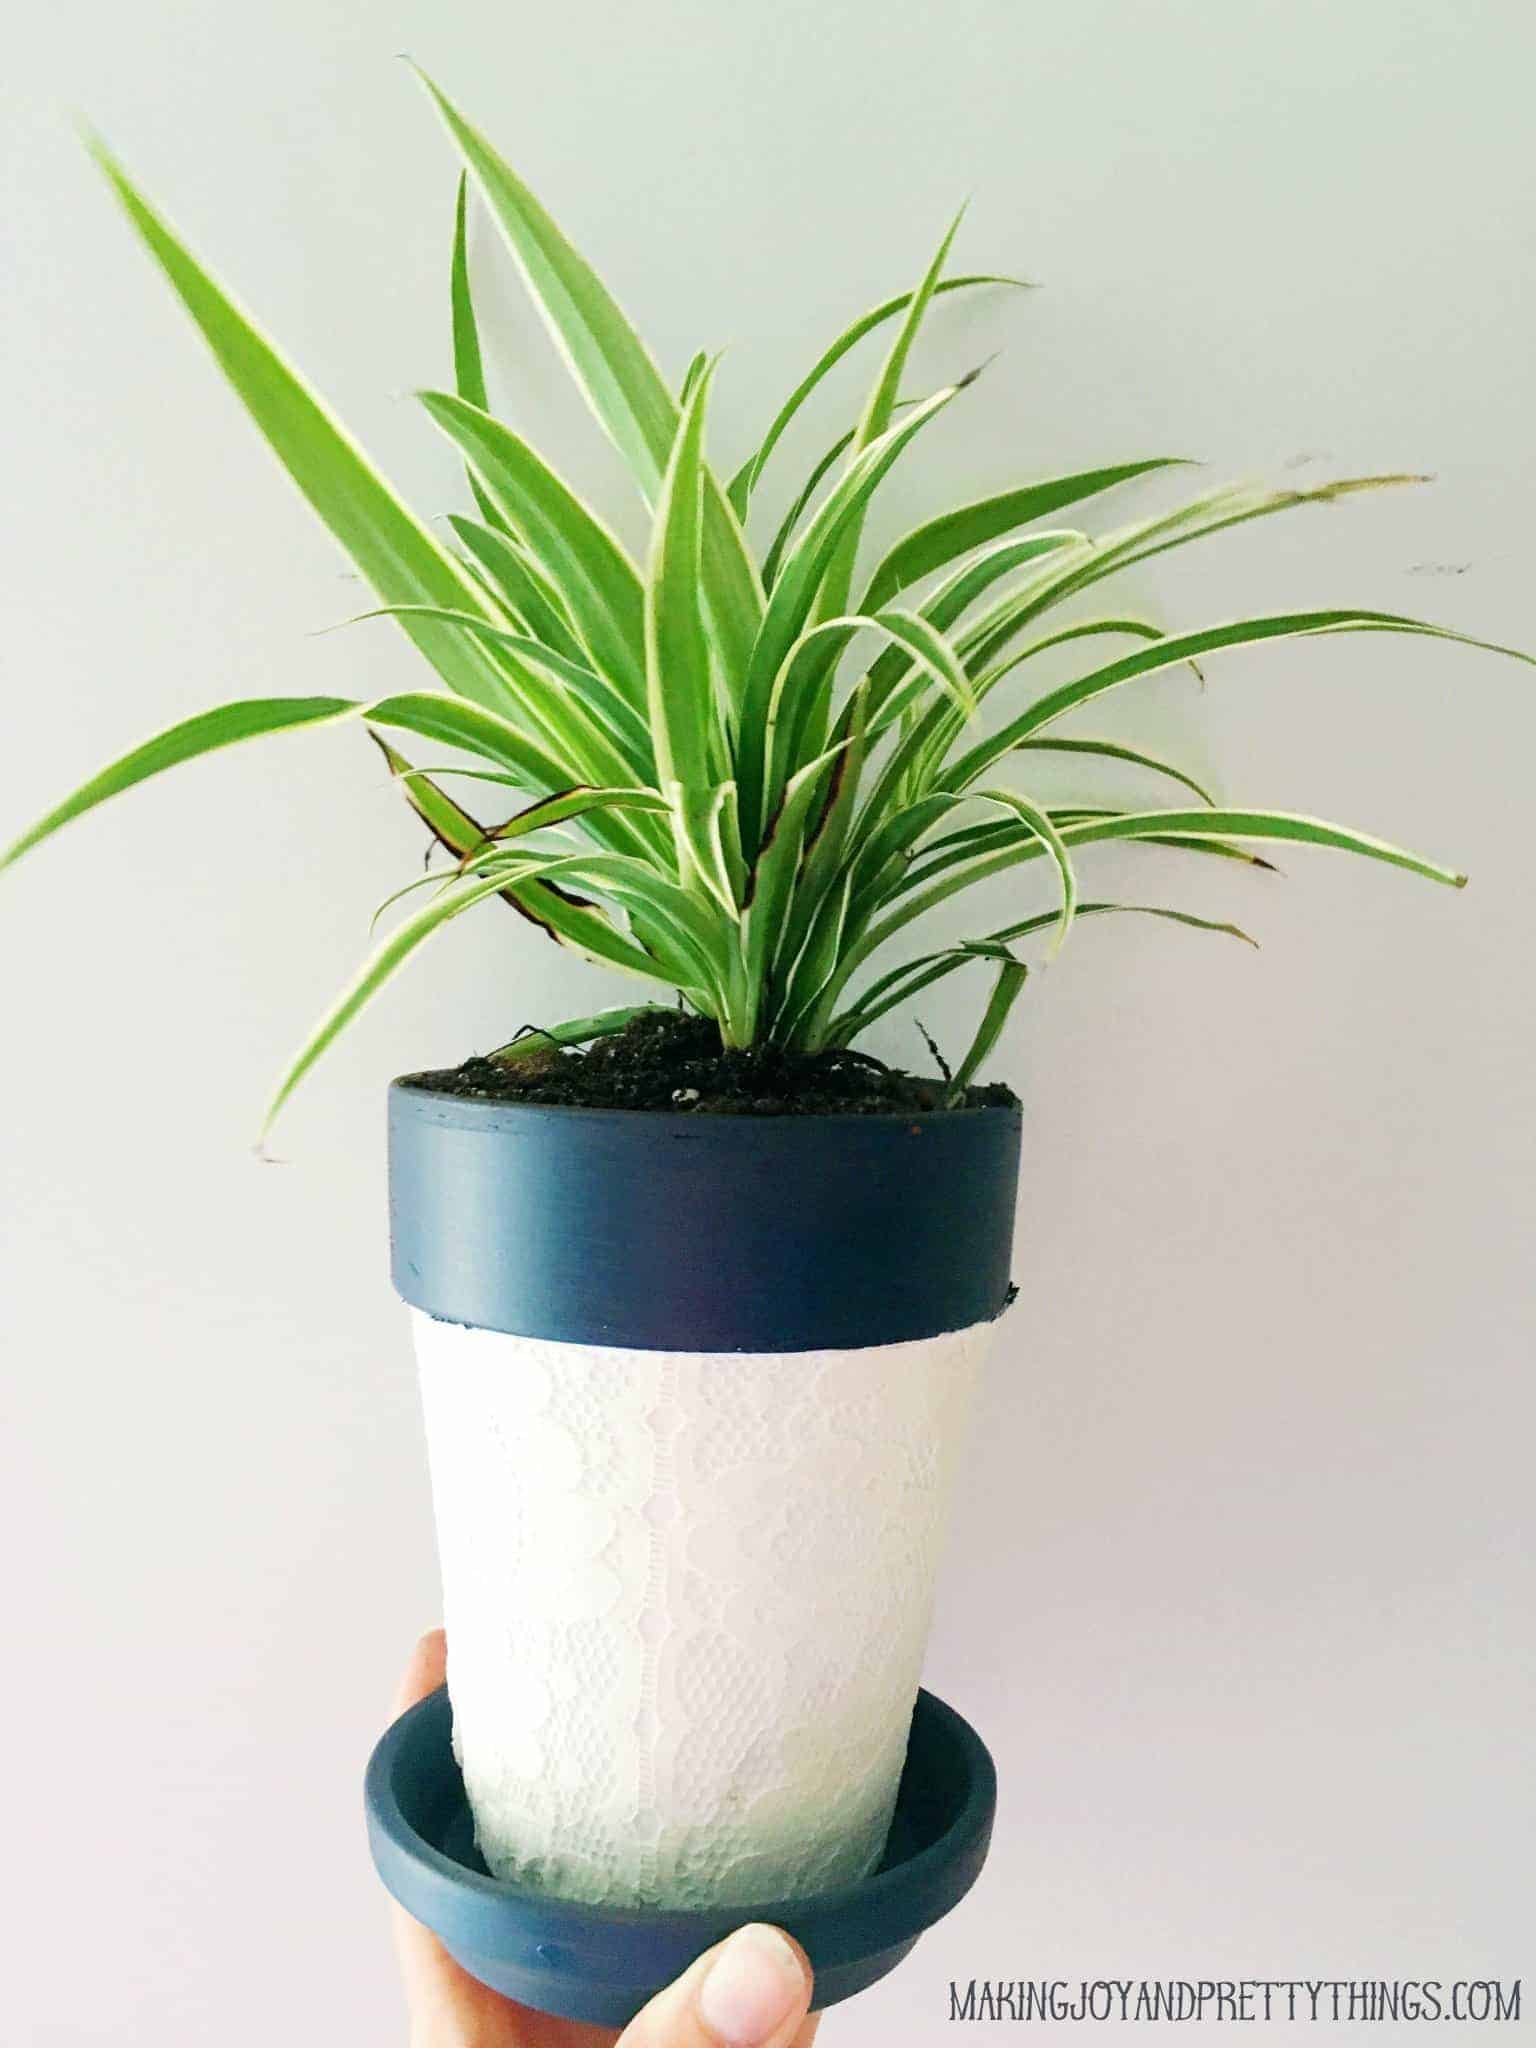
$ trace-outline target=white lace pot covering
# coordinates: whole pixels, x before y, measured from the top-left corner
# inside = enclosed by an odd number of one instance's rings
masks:
[[[665,1906],[736,1904],[805,1894],[866,1875],[880,1860],[903,1762],[957,1454],[990,1325],[916,1341],[853,1350],[754,1354],[667,1353],[540,1341],[436,1321],[413,1310],[439,1535],[456,1743],[482,1854],[493,1873],[591,1902]]]

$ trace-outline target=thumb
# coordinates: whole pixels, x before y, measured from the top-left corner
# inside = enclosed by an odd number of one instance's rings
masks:
[[[802,1949],[779,1929],[755,1922],[743,1927],[697,1959],[681,1977],[654,1997],[622,2033],[616,2048],[792,2048],[807,2048],[815,2031],[814,2021],[805,2027],[812,1993],[812,1971]]]

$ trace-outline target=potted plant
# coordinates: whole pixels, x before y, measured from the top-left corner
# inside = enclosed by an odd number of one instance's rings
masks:
[[[96,154],[135,226],[276,454],[435,674],[430,685],[372,700],[273,697],[227,704],[170,728],[101,772],[15,841],[6,863],[107,798],[197,755],[260,735],[351,720],[367,732],[448,862],[401,889],[399,919],[280,1080],[268,1117],[387,979],[446,922],[492,899],[587,958],[648,985],[644,1001],[520,1036],[462,1067],[395,1082],[390,1103],[393,1276],[414,1313],[442,1552],[457,1749],[490,1871],[554,1897],[642,1907],[733,1906],[855,1883],[880,1859],[905,1754],[933,1579],[970,1389],[1008,1288],[1019,1107],[975,1080],[1026,980],[1025,942],[1057,948],[1081,919],[1135,912],[1241,938],[1238,928],[1180,908],[1080,898],[1080,855],[1117,840],[1257,866],[1271,842],[1331,846],[1460,887],[1460,873],[1358,831],[1287,811],[1222,805],[1181,765],[1069,721],[1137,680],[1270,640],[1352,632],[1468,636],[1381,610],[1296,610],[1185,631],[1073,607],[1121,571],[1244,522],[1409,480],[1383,474],[1294,489],[1213,488],[1094,536],[1058,516],[1174,462],[1150,457],[1032,481],[928,518],[869,564],[859,545],[872,496],[911,444],[945,424],[973,375],[926,394],[906,389],[911,344],[938,296],[1010,281],[947,271],[953,225],[917,284],[857,319],[822,352],[729,479],[705,447],[718,364],[701,354],[669,385],[599,279],[485,137],[427,82],[462,164],[451,265],[454,389],[422,393],[423,413],[465,459],[471,500],[443,543],[400,502],[322,405],[99,145]],[[488,401],[467,256],[470,193],[494,220],[578,385],[651,507],[650,551],[641,564]],[[879,329],[888,342],[861,411],[754,546],[759,486],[798,411],[854,346]],[[973,1042],[938,1080],[895,1074],[857,1049],[876,1020],[966,967],[988,980]],[[1015,868],[1046,889],[995,929],[914,951],[926,913]],[[1070,804],[1029,795],[1030,765],[1051,754],[1088,778]],[[1165,793],[1128,806],[1090,787],[1101,768]],[[1047,652],[1065,649],[1066,679],[1037,684]]]

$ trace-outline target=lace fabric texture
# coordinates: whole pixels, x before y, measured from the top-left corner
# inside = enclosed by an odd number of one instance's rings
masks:
[[[868,1874],[884,1849],[915,1699],[954,1468],[990,1324],[917,1342],[846,1351],[759,1354],[662,1353],[544,1342],[437,1322],[413,1310],[438,1529],[456,1742],[482,1854],[494,1874],[589,1902],[673,1907],[741,1904],[807,1894]]]

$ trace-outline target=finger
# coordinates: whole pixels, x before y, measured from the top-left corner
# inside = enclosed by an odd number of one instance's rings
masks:
[[[808,2020],[813,1976],[803,1950],[779,1929],[754,1923],[737,1930],[725,1942],[706,1952],[678,1979],[649,2002],[621,2035],[618,2048],[801,2048],[814,2034],[816,2022]]]
[[[397,1688],[392,1711],[396,1718],[438,1689],[446,1679],[446,1635],[441,1627],[427,1631],[418,1641]]]
[[[456,1980],[462,1974],[434,1935],[404,1912],[397,1904],[392,1907],[392,1924],[408,2003],[416,2032],[424,2033],[458,2002],[460,1988]],[[431,1694],[443,1681],[446,1665],[446,1633],[439,1628],[423,1633],[412,1652],[393,1697],[392,1715],[395,1719]]]
[[[449,2044],[472,2038],[471,2030],[478,2025],[487,2041],[496,2038],[483,2023],[497,2021],[499,2001],[458,1966],[435,1936],[396,1905],[392,1907],[392,1924],[415,2041]],[[426,1632],[416,1644],[394,1695],[393,1710],[395,1718],[427,1697],[443,1683],[446,1666],[446,1637],[440,1628]]]

